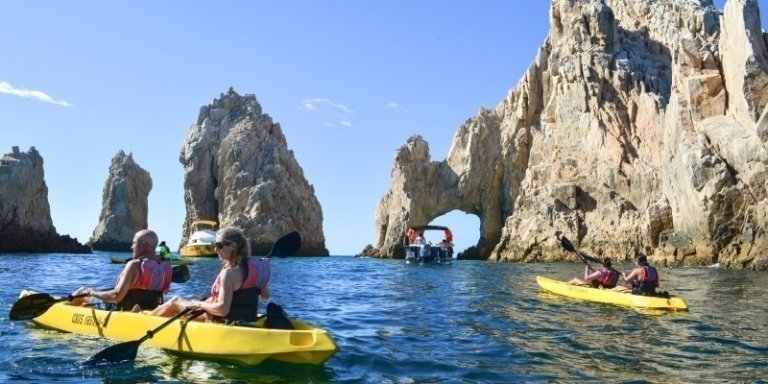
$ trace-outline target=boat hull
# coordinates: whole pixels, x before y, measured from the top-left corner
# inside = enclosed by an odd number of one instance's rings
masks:
[[[263,329],[263,319],[245,326],[234,326],[217,323],[180,320],[174,321],[142,344],[189,356],[208,359],[224,360],[247,365],[256,365],[267,359],[291,363],[321,365],[339,349],[328,332],[297,320],[291,320],[296,330]],[[90,306],[85,307],[69,305],[64,301],[50,307],[46,312],[32,320],[35,324],[50,329],[78,334],[97,336],[120,341],[133,341],[141,338],[149,331],[161,325],[168,318],[150,315],[147,311],[139,313],[101,310]],[[33,293],[29,291],[23,291],[22,296]]]
[[[688,307],[684,300],[678,297],[673,296],[669,298],[636,295],[605,289],[598,289],[584,286],[568,284],[564,282],[548,278],[541,276],[537,276],[536,280],[540,287],[552,293],[572,298],[621,306],[634,308],[649,309],[658,309],[670,311],[687,311]]]
[[[183,257],[216,257],[217,255],[214,244],[197,244],[195,245],[188,245],[183,247],[179,250],[179,254]]]
[[[443,248],[438,246],[416,245],[411,245],[406,247],[406,255],[405,259],[407,264],[425,264],[429,263],[440,264],[451,264],[453,260],[452,255],[452,248]]]

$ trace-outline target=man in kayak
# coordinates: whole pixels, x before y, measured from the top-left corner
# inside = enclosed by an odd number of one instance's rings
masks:
[[[166,245],[165,241],[161,241],[158,247],[159,249],[160,254],[163,260],[170,261],[171,259],[171,253],[170,248]]]
[[[645,254],[640,254],[636,259],[636,263],[637,267],[628,275],[624,275],[624,279],[628,287],[631,287],[632,294],[645,295],[656,295],[656,288],[658,287],[659,277],[657,269],[649,265]],[[623,288],[624,291],[629,291],[630,288]]]
[[[594,288],[602,287],[606,289],[610,289],[615,287],[621,274],[619,272],[612,268],[611,258],[605,257],[601,264],[602,267],[596,271],[592,268],[591,264],[587,263],[584,272],[584,281],[578,278],[574,278],[568,282],[568,284],[577,285],[590,285]]]
[[[271,275],[271,268],[268,258],[260,258],[250,257],[250,244],[240,228],[234,227],[227,227],[218,231],[216,236],[215,249],[222,263],[222,268],[214,282],[209,296],[203,300],[190,300],[177,296],[155,309],[151,314],[162,316],[173,316],[186,308],[199,309],[205,311],[205,316],[200,316],[195,319],[202,319],[233,322],[238,321],[255,321],[257,314],[259,297],[269,299],[269,290],[268,285]]]
[[[137,232],[134,237],[132,244],[132,259],[128,261],[116,281],[114,288],[108,290],[100,291],[90,287],[82,287],[75,291],[72,295],[85,294],[89,297],[93,297],[112,305],[119,310],[129,310],[138,311],[144,309],[153,309],[163,302],[163,295],[169,291],[172,275],[172,267],[170,263],[162,260],[155,252],[158,240],[156,233],[148,228]],[[83,305],[87,301],[86,297],[73,301],[73,305]]]

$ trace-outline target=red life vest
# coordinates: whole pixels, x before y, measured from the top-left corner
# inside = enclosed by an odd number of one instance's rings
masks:
[[[128,291],[122,300],[114,305],[120,310],[131,310],[135,305],[139,305],[143,309],[153,309],[163,303],[163,295],[168,292],[171,283],[172,273],[172,267],[170,263],[165,261],[155,261],[144,258],[140,260],[140,272],[139,279],[130,286]],[[117,280],[116,285],[119,284],[124,277],[122,273]]]
[[[600,275],[600,282],[601,286],[608,288],[612,288],[616,286],[619,278],[619,274],[616,270],[612,269],[604,268],[599,269]]]
[[[453,238],[452,231],[451,233],[450,229],[446,229],[444,232],[445,236],[445,240],[448,242],[452,242]]]
[[[410,228],[408,228],[407,232],[406,230],[406,235],[408,239],[408,244],[413,244],[414,240],[416,239],[417,233],[414,229]]]
[[[172,273],[172,266],[169,262],[161,261],[157,261],[141,258],[140,271],[139,279],[129,288],[130,290],[141,289],[162,292],[163,294],[167,293],[171,285]],[[117,286],[123,278],[123,273],[117,278],[116,285]]]
[[[256,258],[250,257],[247,262],[248,263],[247,267],[248,273],[241,286],[235,292],[245,289],[257,287],[260,291],[267,286],[271,276],[271,268],[268,258]],[[222,271],[216,278],[212,286],[209,301],[212,302],[217,302],[221,289]]]
[[[659,279],[658,273],[655,267],[650,266],[646,265],[641,267],[642,273],[640,281],[642,283],[654,287],[658,287],[658,283]]]
[[[268,258],[249,258],[246,265],[242,267],[247,268],[247,274],[240,288],[234,291],[231,304],[230,309],[226,316],[216,318],[230,322],[239,321],[252,321],[256,319],[258,308],[258,300],[261,292],[267,285],[271,276],[271,269]],[[213,302],[217,301],[221,291],[221,282],[223,271],[217,277],[212,287],[209,302]]]

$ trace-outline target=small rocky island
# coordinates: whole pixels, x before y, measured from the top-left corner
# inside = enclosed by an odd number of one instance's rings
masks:
[[[48,199],[48,190],[44,180],[43,159],[34,146],[26,152],[22,152],[15,145],[10,152],[0,158],[0,253],[17,252],[41,253],[48,252],[79,253],[90,253],[92,249],[79,243],[76,239],[57,233],[52,221]]]

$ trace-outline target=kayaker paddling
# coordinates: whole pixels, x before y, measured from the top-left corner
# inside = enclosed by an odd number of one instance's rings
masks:
[[[259,296],[263,299],[269,299],[269,290],[268,285],[271,275],[271,268],[269,264],[269,259],[250,257],[250,247],[249,242],[239,227],[228,227],[218,231],[216,236],[215,249],[222,263],[222,268],[211,288],[210,296],[204,300],[190,300],[177,296],[155,309],[151,314],[162,316],[171,316],[187,308],[203,310],[207,313],[197,319],[236,321],[251,321],[256,320]]]
[[[601,287],[607,289],[615,288],[621,275],[619,272],[612,268],[612,264],[609,257],[605,257],[602,261],[600,269],[594,270],[590,263],[586,263],[583,280],[578,278],[574,278],[568,282],[568,284],[575,285],[589,285],[595,288]]]
[[[139,311],[143,309],[153,309],[163,302],[163,295],[168,292],[172,279],[172,265],[168,262],[162,260],[160,256],[155,253],[155,249],[158,243],[158,237],[154,231],[145,229],[137,232],[134,236],[132,244],[132,260],[128,261],[116,281],[113,289],[100,291],[90,287],[82,287],[72,293],[72,297],[83,294],[87,296],[73,300],[73,305],[82,305],[88,302],[88,297],[92,297],[112,305],[119,310],[128,310]]]
[[[656,289],[658,287],[659,279],[659,275],[656,268],[648,264],[647,256],[641,253],[636,259],[636,268],[628,275],[624,274],[624,279],[627,285],[626,287],[618,287],[615,289],[639,295],[647,295],[652,296],[657,294]]]

